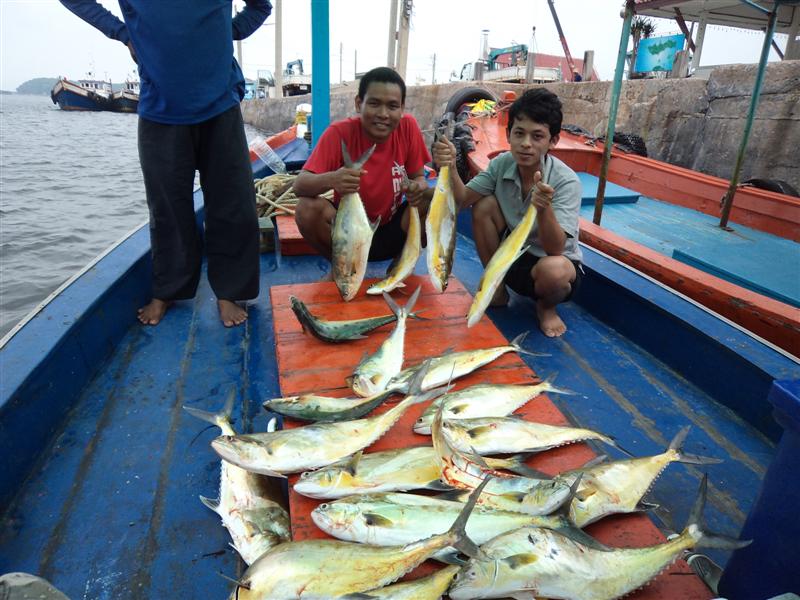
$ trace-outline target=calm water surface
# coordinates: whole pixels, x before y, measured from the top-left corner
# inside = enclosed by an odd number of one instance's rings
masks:
[[[0,338],[54,290],[110,245],[148,218],[143,182],[138,160],[136,136],[138,116],[130,114],[77,112],[61,111],[45,96],[0,95]],[[249,138],[258,132],[248,129]]]

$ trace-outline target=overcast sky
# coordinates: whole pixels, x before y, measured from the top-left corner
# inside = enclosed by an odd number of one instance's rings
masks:
[[[563,54],[546,0],[415,0],[412,19],[406,80],[410,84],[431,82],[436,54],[436,82],[448,81],[451,71],[459,72],[462,65],[478,58],[481,29],[489,29],[489,46],[497,47],[530,42],[532,29],[536,26],[535,49],[540,53]],[[0,0],[0,89],[11,90],[30,78],[63,76],[81,79],[91,68],[100,77],[122,82],[134,67],[125,46],[109,39],[68,11],[56,0]],[[356,68],[361,72],[387,63],[390,0],[330,0],[331,82],[338,82],[340,77],[340,43],[342,48],[341,78],[352,79]],[[573,57],[582,58],[585,50],[595,50],[595,67],[602,79],[612,79],[622,22],[620,16],[621,0],[557,0],[556,7]],[[709,25],[702,57],[702,65],[758,61],[763,33]],[[301,57],[310,71],[311,55],[310,28],[310,0],[283,0],[283,63]],[[274,19],[272,15],[261,28],[243,43],[243,65],[246,76],[254,78],[259,68],[274,71]],[[657,35],[680,32],[675,21],[656,20]],[[116,0],[101,0],[102,4],[117,15],[121,14]],[[785,49],[786,35],[777,35],[776,42]],[[778,60],[773,50],[769,59]]]

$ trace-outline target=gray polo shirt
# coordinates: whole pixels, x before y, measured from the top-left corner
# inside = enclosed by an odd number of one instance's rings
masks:
[[[580,181],[574,171],[559,159],[548,154],[545,158],[543,180],[555,189],[552,206],[557,221],[567,235],[563,255],[571,260],[582,260],[582,254],[578,243],[579,221],[582,193]],[[478,174],[466,184],[468,188],[484,196],[494,195],[497,199],[508,228],[513,229],[521,220],[527,208],[523,203],[521,182],[516,162],[510,152],[504,152],[491,160],[486,170]],[[538,239],[538,221],[534,226],[528,239],[530,246],[528,251],[535,256],[542,257],[547,256]]]

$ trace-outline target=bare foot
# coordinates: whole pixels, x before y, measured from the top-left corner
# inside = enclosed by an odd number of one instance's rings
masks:
[[[218,299],[218,305],[221,321],[225,327],[231,327],[241,325],[248,317],[247,311],[236,303],[228,300]]]
[[[541,331],[548,337],[558,337],[562,335],[567,331],[567,327],[557,313],[555,307],[544,307],[537,301],[537,314]]]
[[[334,280],[332,269],[318,281],[322,282],[333,282]]]
[[[137,315],[138,320],[143,324],[153,326],[158,324],[163,317],[166,311],[172,304],[172,302],[153,298],[148,304],[138,310]]]
[[[509,300],[509,296],[507,291],[505,285],[501,285],[496,291],[492,299],[489,304],[490,307],[497,307],[506,306]]]

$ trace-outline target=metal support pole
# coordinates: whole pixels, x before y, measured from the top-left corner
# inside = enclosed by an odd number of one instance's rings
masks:
[[[398,0],[391,0],[390,9],[390,23],[388,41],[387,61],[386,65],[391,68],[395,67],[396,56],[397,32]]]
[[[774,8],[769,14],[767,28],[757,72],[756,78],[743,134],[730,184],[723,201],[722,211],[719,226],[726,230],[739,179],[746,149],[759,100],[767,62],[776,26],[778,9],[780,5],[776,3]]]
[[[623,25],[621,35],[615,73],[610,102],[608,123],[598,187],[593,220],[595,224],[600,225],[601,219],[608,171],[614,134],[626,54],[634,11],[634,0],[626,0]]]
[[[311,0],[312,50],[312,145],[316,144],[321,135],[330,123],[330,51],[329,28],[329,0]]]
[[[706,17],[704,13],[700,19],[696,33],[695,46],[695,50],[692,59],[690,71],[693,72],[699,68],[704,43],[704,39],[707,25]]]
[[[283,68],[282,45],[282,0],[275,0],[274,4],[275,24],[275,68],[274,72],[275,88],[275,98],[283,98]]]

